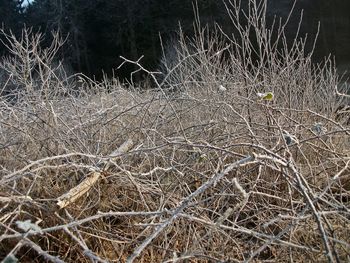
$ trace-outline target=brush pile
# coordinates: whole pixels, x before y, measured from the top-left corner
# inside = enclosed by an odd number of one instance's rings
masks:
[[[25,30],[22,40],[6,35],[13,56],[2,61],[1,67],[5,74],[1,86],[3,92],[0,103],[0,257],[13,262],[44,262],[249,262],[253,261],[294,262],[344,262],[350,259],[350,140],[349,114],[337,114],[337,109],[348,102],[348,94],[335,88],[340,82],[330,60],[316,67],[311,64],[311,54],[305,55],[303,41],[297,42],[288,49],[278,49],[274,43],[283,43],[283,25],[276,40],[268,34],[261,18],[263,7],[254,4],[248,21],[258,35],[253,44],[248,34],[235,21],[235,12],[229,13],[240,34],[239,39],[217,39],[221,29],[214,35],[198,27],[196,38],[191,41],[181,36],[175,53],[178,63],[169,69],[164,58],[166,73],[160,82],[158,75],[143,68],[139,62],[124,61],[133,63],[149,74],[153,88],[140,89],[135,85],[126,87],[115,79],[96,82],[82,75],[63,76],[59,64],[52,68],[53,55],[62,44],[57,35],[52,46],[44,50],[39,49],[40,37]],[[256,94],[269,92],[273,98],[263,99]],[[252,51],[258,54],[261,60],[253,60]],[[238,9],[233,4],[228,10]]]

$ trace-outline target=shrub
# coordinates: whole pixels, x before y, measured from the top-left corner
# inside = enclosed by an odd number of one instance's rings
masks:
[[[179,62],[168,71],[160,83],[156,73],[148,71],[137,62],[132,62],[148,73],[157,87],[140,92],[136,86],[126,89],[116,78],[97,82],[80,75],[56,78],[49,60],[61,43],[58,37],[49,49],[39,49],[39,35],[32,35],[25,31],[22,40],[9,36],[12,57],[5,59],[1,65],[8,73],[8,81],[20,87],[12,92],[18,99],[10,104],[3,96],[0,102],[0,183],[1,256],[12,260],[16,257],[22,260],[59,262],[116,261],[172,262],[190,260],[198,262],[247,261],[345,261],[349,256],[349,170],[349,127],[336,118],[336,109],[347,100],[347,95],[335,90],[338,80],[333,63],[328,58],[323,65],[312,66],[310,54],[304,52],[305,40],[296,38],[291,47],[287,47],[282,24],[275,31],[268,28],[264,19],[266,3],[250,0],[249,13],[242,14],[236,0],[226,6],[238,35],[229,36],[218,27],[216,32],[210,33],[197,22],[197,35],[191,40],[180,36]],[[265,100],[257,96],[258,92],[271,92],[274,100]],[[175,85],[176,94],[170,96],[163,88]],[[241,15],[246,15],[247,27],[239,24]]]

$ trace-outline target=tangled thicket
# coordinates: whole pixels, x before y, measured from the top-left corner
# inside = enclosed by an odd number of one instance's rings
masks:
[[[3,78],[0,105],[0,257],[8,260],[68,262],[233,262],[266,261],[284,262],[327,261],[347,261],[350,256],[350,162],[349,117],[345,106],[349,97],[336,87],[340,83],[330,59],[322,65],[312,66],[310,54],[304,54],[305,40],[296,40],[291,48],[284,46],[283,23],[275,30],[267,30],[264,18],[265,1],[259,6],[252,0],[249,11],[245,16],[248,27],[240,27],[240,12],[235,0],[227,8],[238,35],[228,36],[219,29],[212,35],[197,24],[197,36],[191,41],[181,35],[169,68],[167,58],[163,58],[165,75],[161,78],[154,72],[147,72],[139,62],[132,62],[148,73],[155,88],[144,89],[120,84],[116,79],[95,82],[81,75],[66,76],[60,65],[52,63],[57,50],[62,44],[57,35],[52,45],[46,49],[39,49],[40,37],[25,31],[21,40],[6,34],[12,56],[2,61]],[[271,91],[275,98],[271,101],[260,100],[256,93]]]

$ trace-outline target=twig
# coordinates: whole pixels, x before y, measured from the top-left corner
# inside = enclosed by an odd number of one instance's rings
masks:
[[[141,253],[152,241],[155,238],[169,225],[174,221],[183,210],[187,207],[194,197],[202,193],[211,186],[213,185],[234,169],[248,164],[250,163],[254,163],[254,157],[249,156],[229,165],[225,170],[221,172],[216,174],[210,179],[203,184],[195,191],[183,200],[179,206],[171,212],[171,217],[168,219],[155,229],[155,231],[136,248],[132,254],[128,257],[127,262],[130,263],[134,261]]]
[[[131,212],[99,212],[95,215],[82,219],[78,220],[62,225],[53,226],[53,227],[44,228],[39,231],[32,230],[26,234],[29,236],[45,233],[60,230],[67,228],[78,226],[91,221],[106,217],[114,216],[118,216],[122,217],[124,216],[128,217],[133,216],[157,216],[169,213],[166,209],[161,211],[157,211],[147,212],[142,211],[138,212],[129,211]],[[24,235],[21,233],[14,233],[16,234],[4,235],[0,236],[0,243],[2,240],[21,237]]]
[[[86,178],[80,183],[75,187],[69,190],[70,191],[57,198],[58,199],[57,204],[60,209],[64,208],[73,203],[91,189],[91,188],[98,180],[101,177],[102,173],[100,172],[93,172],[92,175],[91,175]],[[111,159],[106,162],[101,163],[105,165],[104,170],[104,171],[108,169],[112,163],[112,160],[116,159],[118,157],[122,154],[128,151],[133,145],[133,140],[129,139],[123,143],[119,148],[110,154],[111,158]]]

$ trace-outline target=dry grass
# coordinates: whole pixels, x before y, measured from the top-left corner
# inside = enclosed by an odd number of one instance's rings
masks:
[[[323,66],[311,66],[311,54],[305,54],[302,39],[287,49],[277,49],[278,44],[284,43],[283,24],[277,30],[279,38],[273,40],[264,23],[264,5],[258,6],[251,0],[251,9],[248,21],[257,36],[255,45],[248,37],[251,29],[240,28],[235,19],[240,14],[234,4],[228,7],[234,25],[241,36],[234,39],[219,30],[213,35],[199,28],[196,37],[192,42],[181,37],[177,51],[178,63],[170,67],[160,83],[156,73],[148,72],[157,88],[139,91],[136,86],[126,88],[115,79],[95,82],[82,75],[62,76],[60,69],[50,67],[54,54],[61,44],[57,37],[53,46],[41,51],[38,37],[25,32],[23,39],[8,38],[12,56],[2,62],[1,67],[8,73],[1,86],[7,91],[11,85],[17,88],[7,92],[17,101],[10,102],[9,97],[3,96],[0,102],[0,245],[1,257],[16,257],[22,262],[125,262],[303,262],[348,261],[350,257],[350,168],[348,115],[337,115],[336,109],[347,101],[347,96],[338,96],[335,91],[338,80],[334,67],[328,59]],[[71,200],[63,209],[58,206],[60,197],[97,172],[98,178],[79,199]],[[268,91],[274,92],[274,101],[260,101],[255,93]],[[287,145],[286,131],[296,139]],[[254,51],[263,59],[254,61]],[[128,148],[118,148],[128,140]]]

